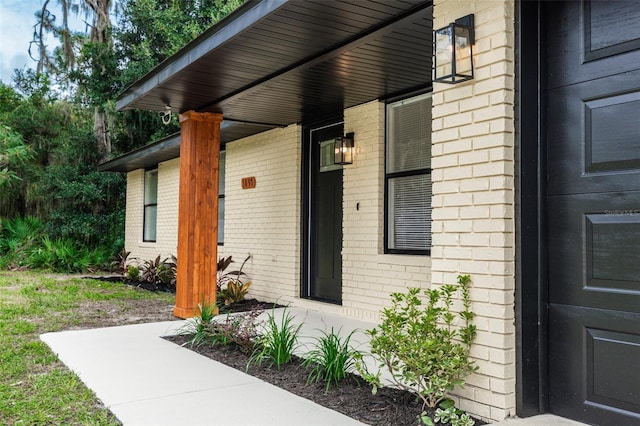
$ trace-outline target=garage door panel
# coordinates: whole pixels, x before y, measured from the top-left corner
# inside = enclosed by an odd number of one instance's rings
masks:
[[[586,345],[587,356],[586,360],[587,382],[587,401],[594,404],[602,404],[614,406],[620,409],[631,410],[640,402],[640,369],[633,368],[627,369],[616,368],[625,364],[627,359],[640,359],[640,335],[632,332],[625,333],[618,330],[614,331],[595,328],[585,327]]]
[[[553,66],[548,75],[550,88],[559,87],[635,69],[640,61],[640,38],[638,31],[640,24],[640,9],[635,1],[588,1],[582,2],[572,1],[557,9],[555,5],[550,6],[552,10],[548,14],[549,26],[554,29],[549,38],[549,61]]]
[[[634,312],[640,312],[640,191],[633,192],[584,194],[549,197],[549,246],[553,248],[549,261],[549,295],[551,303],[562,303]]]
[[[637,26],[640,22],[640,9],[635,2],[629,1],[610,4],[600,1],[589,1],[584,3],[582,10],[584,30],[584,54],[586,61],[590,61],[610,57],[635,50],[640,48],[640,39],[638,35]],[[612,27],[617,29],[611,32]]]
[[[640,70],[638,70],[553,90],[549,92],[549,109],[554,119],[549,120],[548,145],[548,192],[553,195],[562,194],[640,190]]]
[[[549,383],[551,409],[554,413],[599,425],[640,425],[640,8],[636,1],[584,1],[545,2],[548,38],[546,42],[548,81],[546,96],[547,217],[549,320]]]
[[[581,420],[601,425],[637,425],[640,418],[640,370],[633,365],[628,365],[628,359],[640,359],[640,330],[637,325],[640,321],[640,314],[635,314],[557,304],[552,304],[549,311],[551,328],[550,337],[557,343],[557,347],[549,361],[551,377],[563,377],[564,380],[552,381],[550,404],[552,411],[558,414],[576,418],[576,412]],[[581,357],[575,357],[576,351],[585,355]]]

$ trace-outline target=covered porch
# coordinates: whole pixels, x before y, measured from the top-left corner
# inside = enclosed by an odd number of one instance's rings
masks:
[[[398,2],[372,1],[363,6],[362,1],[343,1],[328,7],[322,2],[249,1],[126,90],[119,98],[117,108],[121,110],[134,108],[179,113],[182,127],[180,138],[180,193],[178,231],[178,291],[175,314],[183,318],[192,317],[198,302],[215,300],[215,265],[218,255],[216,218],[218,209],[218,156],[222,145],[267,131],[319,120],[374,100],[383,100],[427,89],[431,86],[431,70],[432,6],[430,1],[414,0]]]

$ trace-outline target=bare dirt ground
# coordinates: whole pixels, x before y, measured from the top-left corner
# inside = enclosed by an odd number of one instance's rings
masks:
[[[172,298],[154,299],[142,299],[125,298],[121,299],[97,300],[82,301],[78,307],[74,309],[74,315],[80,322],[73,325],[67,329],[84,329],[144,323],[178,320],[173,314],[174,302]],[[72,275],[52,274],[51,277],[59,281],[63,281],[72,278],[78,278],[78,275]],[[83,275],[82,278],[101,278],[102,276]]]
[[[82,323],[71,327],[70,329],[81,329],[156,322],[175,320],[180,320],[173,315],[174,304],[159,300],[128,300],[126,301],[94,301],[81,303],[78,308],[74,309],[74,313],[82,318]]]

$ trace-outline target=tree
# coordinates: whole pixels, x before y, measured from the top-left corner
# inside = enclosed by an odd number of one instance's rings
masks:
[[[121,0],[118,4],[118,15],[117,24],[114,28],[114,46],[119,66],[120,88],[124,89],[142,77],[154,67],[172,55],[207,29],[241,5],[244,0]],[[118,123],[121,127],[114,132],[114,146],[126,151],[136,147],[143,143],[169,135],[178,131],[179,127],[176,119],[168,125],[163,125],[157,114],[153,112],[132,110],[119,113]]]
[[[31,151],[29,147],[23,143],[21,135],[15,132],[8,126],[0,124],[0,194],[6,188],[10,187],[22,178],[16,172],[16,166],[22,165],[31,158]]]
[[[36,15],[39,20],[35,27],[33,44],[37,47],[37,73],[48,72],[63,76],[62,81],[76,83],[79,96],[88,93],[84,98],[94,111],[95,146],[104,159],[111,150],[104,99],[115,96],[115,91],[104,91],[104,84],[97,90],[87,90],[88,82],[110,81],[116,69],[113,59],[113,42],[111,36],[111,22],[110,18],[111,0],[58,0],[63,18],[61,25],[56,25],[56,17],[51,11],[51,0],[45,0],[41,9]],[[81,12],[91,20],[89,34],[84,36],[70,31],[68,18],[71,12],[77,14]],[[52,33],[60,39],[61,46],[52,53],[47,51],[44,38],[47,33]],[[76,53],[80,52],[80,63]]]
[[[57,74],[58,81],[75,84],[75,100],[93,108],[96,147],[103,159],[108,156],[115,144],[117,153],[134,148],[155,138],[165,136],[178,130],[177,122],[168,127],[162,126],[156,114],[137,111],[121,113],[115,118],[115,98],[118,93],[148,72],[155,66],[242,4],[244,0],[121,0],[117,2],[110,0],[56,0],[62,12],[62,23],[57,26],[51,0],[45,0],[41,9],[36,15],[38,19],[35,29],[33,43],[37,48],[38,72],[45,71]],[[69,27],[69,14],[84,14],[88,21],[89,34],[80,34],[72,32]],[[43,37],[50,32],[60,39],[61,45],[55,52],[47,52]],[[118,17],[116,28],[112,28],[110,17],[112,6]]]
[[[117,94],[240,4],[241,0],[75,0],[44,0],[35,29],[32,55],[39,58],[37,70],[15,71],[13,87],[0,84],[0,177],[11,184],[0,184],[0,216],[9,217],[32,215],[43,220],[50,238],[64,237],[91,247],[99,245],[116,248],[118,240],[123,240],[125,179],[122,174],[98,173],[95,166],[108,157],[111,149],[117,155],[178,130],[177,121],[165,127],[156,113],[145,111],[131,111],[115,114],[115,99]],[[89,31],[85,33],[74,32],[69,29],[69,17],[73,14],[85,14]],[[60,38],[61,46],[50,53],[42,42],[48,32]],[[113,29],[110,20],[112,10],[117,11],[117,27]],[[62,23],[58,22],[53,11],[57,4],[62,13]],[[62,90],[53,89],[60,84]]]
[[[58,102],[50,88],[48,76],[31,71],[17,71],[14,78],[15,88],[4,85],[0,85],[0,93],[2,97],[0,112],[0,122],[15,132],[29,149],[30,154],[29,159],[14,165],[13,172],[21,178],[19,183],[14,181],[12,185],[3,188],[0,206],[0,215],[11,217],[29,214],[38,215],[46,211],[47,203],[28,196],[39,181],[39,173],[50,164],[53,152],[62,139],[71,118],[69,105],[64,102]]]

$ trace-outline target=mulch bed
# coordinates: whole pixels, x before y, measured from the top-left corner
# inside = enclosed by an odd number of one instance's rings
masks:
[[[376,395],[372,394],[371,387],[358,376],[352,375],[338,386],[333,386],[326,393],[326,384],[322,382],[307,384],[308,371],[301,364],[301,359],[297,358],[278,371],[275,367],[270,368],[268,364],[259,365],[253,364],[246,371],[248,356],[233,346],[219,346],[213,347],[206,345],[192,347],[188,344],[189,336],[172,336],[164,338],[178,344],[183,344],[186,348],[261,379],[302,397],[339,412],[370,425],[419,425],[417,418],[421,411],[422,404],[411,394],[396,389],[386,388],[379,389]]]
[[[252,364],[247,371],[248,355],[233,345],[212,347],[208,345],[194,346],[189,345],[190,336],[168,336],[164,338],[194,351],[202,355],[244,372],[314,402],[372,426],[407,426],[423,425],[419,418],[422,407],[421,400],[409,392],[387,387],[379,389],[375,395],[371,392],[371,387],[359,376],[352,374],[338,386],[332,385],[328,391],[324,382],[307,383],[308,371],[302,365],[302,360],[296,357],[280,370],[270,367],[268,363],[262,365]],[[247,312],[258,309],[266,311],[283,306],[254,299],[249,299],[220,308],[220,314],[235,312]],[[174,292],[174,289],[146,283],[127,281],[123,276],[105,276],[101,277],[86,277],[111,282],[121,282],[148,290]],[[476,419],[476,426],[485,425],[483,421]],[[434,413],[429,411],[432,418]]]
[[[361,377],[352,374],[338,386],[332,385],[327,393],[325,382],[307,383],[308,371],[301,364],[301,359],[296,357],[280,370],[270,367],[268,363],[257,365],[252,363],[247,371],[248,356],[233,345],[212,347],[208,345],[194,346],[189,345],[190,336],[167,336],[166,339],[229,366],[247,373],[295,394],[372,426],[398,426],[409,425],[413,426],[422,424],[418,417],[421,412],[422,402],[411,393],[397,389],[387,387],[380,389],[373,395],[370,386]],[[476,419],[476,425],[487,424]]]
[[[218,309],[220,314],[233,313],[244,312],[248,312],[256,310],[265,311],[269,311],[276,308],[284,308],[285,306],[275,303],[263,302],[256,299],[246,299],[239,302],[232,303],[234,304],[227,306],[222,306]]]
[[[83,277],[87,279],[91,279],[108,282],[117,282],[126,284],[135,287],[141,288],[149,291],[158,292],[162,292],[175,293],[175,287],[167,285],[163,283],[152,283],[145,281],[135,281],[127,279],[125,276],[119,275],[106,275],[104,276],[89,276]]]

